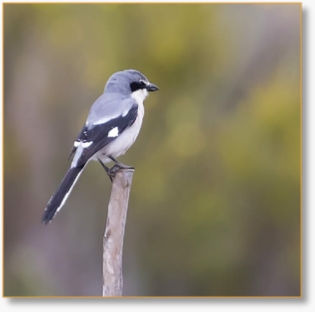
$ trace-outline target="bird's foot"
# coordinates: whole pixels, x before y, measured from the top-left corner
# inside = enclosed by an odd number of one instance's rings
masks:
[[[133,170],[135,169],[134,167],[125,165],[121,163],[117,164],[116,164],[111,168],[109,169],[107,173],[112,183],[113,181],[113,180],[119,170],[124,169],[129,169]]]
[[[133,170],[135,169],[134,167],[125,165],[121,163],[115,159],[111,157],[110,158],[114,161],[115,165],[111,168],[107,167],[100,159],[98,159],[104,170],[105,170],[111,181],[112,182],[117,172],[122,169],[129,169]]]
[[[113,157],[114,156],[109,155],[108,158],[112,160],[115,164],[116,165],[120,167],[122,169],[132,169],[134,170],[135,168],[131,166],[128,166],[123,164]]]

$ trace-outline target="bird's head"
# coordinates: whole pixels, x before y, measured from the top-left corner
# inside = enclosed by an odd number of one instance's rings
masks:
[[[104,91],[109,92],[119,92],[125,95],[129,95],[137,100],[143,101],[149,92],[157,91],[158,87],[154,84],[149,82],[147,78],[140,72],[136,70],[131,69],[117,72],[112,75],[107,82]]]

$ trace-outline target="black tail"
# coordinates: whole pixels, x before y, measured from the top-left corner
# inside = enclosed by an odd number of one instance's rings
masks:
[[[56,214],[62,207],[66,201],[70,193],[80,174],[84,167],[84,165],[83,165],[79,167],[74,167],[69,169],[55,194],[52,196],[48,203],[46,207],[42,218],[42,222],[46,224],[50,222],[54,217]]]

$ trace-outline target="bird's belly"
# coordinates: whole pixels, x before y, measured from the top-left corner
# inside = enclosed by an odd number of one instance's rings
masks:
[[[120,156],[126,153],[126,152],[132,145],[135,141],[140,131],[142,120],[139,116],[138,117],[134,123],[134,124],[121,134],[118,138],[114,140],[97,152],[94,158],[95,159],[99,158],[105,163],[112,161],[106,156],[112,155],[115,158]]]

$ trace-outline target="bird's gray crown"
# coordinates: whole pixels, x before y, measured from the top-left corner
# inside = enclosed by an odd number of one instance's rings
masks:
[[[136,84],[143,83],[144,88],[147,83],[148,83],[148,79],[140,72],[136,70],[132,69],[121,71],[120,71],[113,74],[108,80],[105,86],[104,91],[104,92],[109,93],[122,93],[126,95],[131,94],[133,90],[132,89],[133,84]]]

